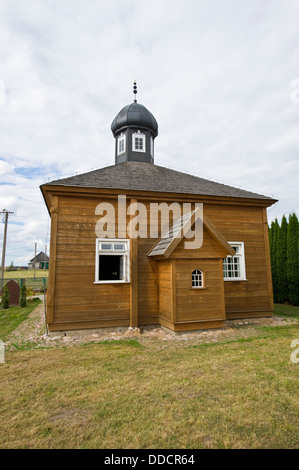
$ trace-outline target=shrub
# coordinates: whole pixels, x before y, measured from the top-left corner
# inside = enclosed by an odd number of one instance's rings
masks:
[[[26,295],[26,286],[24,283],[21,288],[20,297],[20,307],[25,307],[27,306]]]
[[[32,288],[28,288],[27,287],[26,292],[27,297],[32,297],[34,294],[34,292]]]
[[[8,309],[9,307],[9,291],[7,285],[5,285],[3,289],[1,305],[3,309]]]

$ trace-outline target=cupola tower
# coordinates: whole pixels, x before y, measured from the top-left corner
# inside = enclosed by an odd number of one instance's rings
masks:
[[[114,119],[111,125],[111,129],[115,138],[115,164],[127,161],[133,161],[150,163],[154,163],[154,140],[158,133],[158,125],[156,120],[150,111],[142,105],[138,103],[136,98],[137,90],[137,85],[135,81],[133,87],[133,92],[135,96],[134,102],[124,107],[117,115]]]

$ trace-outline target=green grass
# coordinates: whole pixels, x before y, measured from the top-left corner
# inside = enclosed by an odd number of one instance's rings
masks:
[[[4,279],[14,279],[27,278],[29,279],[34,278],[34,270],[21,270],[19,271],[5,271],[4,274]],[[49,271],[47,270],[36,270],[35,273],[35,277],[37,278],[41,278],[45,277],[48,278],[48,275]]]
[[[274,314],[277,315],[285,316],[296,319],[299,319],[299,306],[295,306],[284,304],[275,304],[274,307]]]
[[[6,364],[0,364],[0,448],[172,448],[299,448],[299,404],[298,396],[299,376],[299,365],[290,362],[291,342],[299,337],[299,324],[276,327],[257,327],[260,335],[218,343],[193,345],[155,340],[150,344],[141,344],[135,339],[102,341],[68,347],[38,347],[29,342],[6,352]],[[35,303],[24,309],[12,307],[7,311],[0,311],[0,339],[4,338],[25,319],[37,304]],[[299,307],[275,304],[275,314],[291,318],[299,318]]]
[[[299,364],[294,364],[290,361],[291,341],[299,337],[299,325],[287,325],[282,327],[261,329],[261,337],[250,338],[250,341],[237,341],[224,344],[217,343],[192,347],[186,343],[165,342],[156,340],[151,344],[139,345],[138,341],[113,341],[57,348],[6,351],[6,364],[0,364],[0,448],[151,448],[172,449],[183,448],[299,448],[299,402],[298,398]]]
[[[8,335],[19,326],[20,323],[27,319],[30,314],[36,307],[40,302],[39,300],[34,301],[30,302],[27,299],[27,307],[23,308],[16,306],[9,307],[8,309],[2,310],[0,307],[0,339],[5,341]]]

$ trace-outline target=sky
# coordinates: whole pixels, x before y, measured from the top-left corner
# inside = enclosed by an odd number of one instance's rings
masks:
[[[9,218],[5,265],[26,265],[34,255],[34,243],[39,253],[49,246],[50,221],[39,187],[42,183],[114,164],[114,140],[110,127],[113,119],[121,108],[133,101],[132,85],[136,78],[138,86],[137,101],[149,109],[158,121],[159,134],[155,141],[155,160],[156,164],[276,198],[280,201],[268,210],[268,222],[299,210],[299,2],[290,0],[167,0],[0,0],[0,208],[14,212]],[[0,223],[0,249],[2,249],[4,224]]]

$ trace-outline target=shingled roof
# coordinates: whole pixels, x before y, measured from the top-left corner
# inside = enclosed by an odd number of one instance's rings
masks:
[[[44,252],[40,252],[40,253],[35,256],[35,257],[30,260],[30,263],[35,262],[49,262],[49,258]]]
[[[229,197],[253,199],[258,199],[276,202],[276,200],[269,197],[237,188],[215,182],[185,173],[177,171],[153,164],[132,161],[106,167],[71,177],[53,181],[41,186],[42,187],[48,185],[79,188],[96,188],[158,192],[199,195],[206,196]]]

